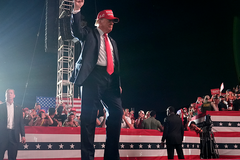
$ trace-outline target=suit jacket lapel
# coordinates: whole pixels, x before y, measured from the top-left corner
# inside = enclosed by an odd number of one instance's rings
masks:
[[[119,64],[118,63],[119,61],[117,47],[115,42],[110,36],[109,38],[111,42],[113,47],[113,51],[115,60],[115,63]]]
[[[97,29],[94,29],[94,33],[96,33],[94,35],[96,36],[97,42],[98,51],[97,56],[99,55],[100,47],[100,35]]]
[[[13,117],[14,121],[13,119],[14,123],[15,126],[13,127],[16,127],[17,121],[17,107],[14,103],[14,113]]]
[[[7,103],[5,101],[5,105],[3,106],[5,106],[3,111],[3,115],[5,118],[6,122],[5,126],[6,125],[7,128],[8,115],[7,108]]]

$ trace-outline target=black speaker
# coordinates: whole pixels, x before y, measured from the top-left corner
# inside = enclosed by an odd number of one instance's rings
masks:
[[[58,26],[59,8],[59,0],[46,0],[46,6],[45,23],[45,52],[57,53],[58,51]]]

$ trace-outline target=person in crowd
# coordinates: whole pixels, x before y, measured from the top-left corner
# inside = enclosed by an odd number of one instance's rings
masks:
[[[204,98],[203,104],[202,104],[201,108],[201,112],[204,113],[207,111],[218,111],[218,109],[212,101],[212,98],[211,100],[209,95],[206,95]]]
[[[202,97],[198,97],[196,101],[195,108],[196,112],[198,113],[196,114],[201,114],[202,112],[201,111],[201,107],[203,102],[203,98]]]
[[[235,96],[231,90],[227,90],[226,95],[226,100],[228,104],[228,108],[229,112],[231,110],[233,110],[233,101],[235,100]]]
[[[28,124],[28,126],[33,126],[33,124],[36,120],[38,116],[36,110],[35,109],[31,109],[31,113],[30,111],[29,116],[31,118]]]
[[[66,109],[64,106],[65,105],[59,105],[57,109],[57,115],[55,115],[55,118],[60,122],[61,122],[62,125],[67,118]]]
[[[228,111],[227,106],[227,102],[225,101],[225,97],[224,96],[220,96],[220,101],[218,105],[218,106],[219,111]]]
[[[184,130],[187,131],[188,129],[188,124],[191,119],[188,113],[188,110],[185,106],[183,109],[183,120]]]
[[[48,126],[53,124],[53,121],[51,117],[47,114],[45,112],[42,108],[39,112],[38,117],[34,123],[33,125],[36,126]]]
[[[145,120],[146,119],[150,117],[150,112],[152,111],[147,111],[145,116]]]
[[[162,138],[161,143],[163,146],[165,139],[166,141],[167,149],[168,159],[173,159],[174,157],[174,147],[176,150],[178,155],[178,159],[184,159],[184,157],[182,148],[182,144],[184,133],[184,128],[182,122],[182,121],[175,113],[175,109],[171,106],[166,109],[168,118],[165,118],[163,135]]]
[[[96,123],[96,127],[101,128],[106,128],[106,110],[104,109],[100,111],[98,110],[97,114]]]
[[[78,123],[81,127],[81,122],[80,117],[81,117],[80,113],[77,113],[76,116],[75,121],[78,122]]]
[[[135,114],[134,108],[131,108],[130,115],[131,120],[134,120],[135,122],[134,112]]]
[[[55,117],[56,113],[56,109],[54,108],[49,108],[48,111],[48,113],[53,122],[50,126],[49,124],[49,126],[61,127],[62,125],[62,123],[58,121]]]
[[[80,127],[78,123],[79,122],[74,121],[74,119],[75,117],[73,112],[70,112],[68,115],[67,120],[64,122],[63,126],[66,127]]]
[[[23,110],[25,113],[25,115],[29,114],[29,110],[26,106]]]
[[[63,110],[62,115],[68,115],[67,107],[65,106],[67,106],[66,103],[63,102],[59,105],[62,106],[63,106]],[[75,111],[77,110],[75,109],[74,107]],[[72,108],[71,107],[71,109],[72,109]]]
[[[201,134],[203,131],[201,128],[197,127],[195,122],[193,121],[192,120],[189,124],[189,126],[190,130],[194,131],[198,134]]]
[[[20,136],[21,138],[21,142],[24,143],[26,142],[25,134],[25,130],[23,120],[23,115],[22,108],[15,103],[14,101],[15,95],[15,91],[12,89],[7,89],[5,93],[5,98],[6,102],[1,104],[0,105],[1,110],[0,115],[0,130],[1,134],[0,139],[0,160],[3,160],[6,149],[8,152],[8,159],[11,160],[16,160],[16,158],[19,146]]]
[[[236,92],[236,98],[233,102],[233,105],[234,111],[240,111],[240,91]]]
[[[184,128],[185,131],[189,130],[188,129],[188,123],[191,119],[189,115],[186,107],[185,107],[181,109],[180,109],[176,112],[176,116],[177,115],[181,118]]]
[[[218,94],[217,94],[213,96],[213,102],[215,106],[219,106],[218,105],[220,102],[220,98]]]
[[[80,119],[78,118],[76,108],[72,107],[69,112],[69,113],[72,112],[74,113],[74,121],[77,121],[79,124],[80,126]]]
[[[125,128],[134,129],[134,127],[132,123],[131,122],[131,118],[129,116],[129,109],[127,109],[123,110],[122,120],[121,127],[121,128]]]
[[[150,113],[150,117],[146,119],[143,120],[142,124],[142,128],[145,129],[153,129],[163,131],[163,127],[160,121],[156,120],[156,113],[155,111],[151,111]]]
[[[77,113],[76,111],[76,108],[72,107],[69,112],[70,114],[70,112],[74,113],[75,118]]]
[[[196,107],[196,103],[191,103],[189,109],[189,114],[188,112],[189,115],[190,120],[191,118],[197,115]]]
[[[143,110],[140,110],[138,113],[138,117],[135,121],[135,128],[138,129],[142,129],[142,123],[145,118],[145,114]]]
[[[29,108],[24,108],[23,111],[24,111],[24,115],[23,120],[24,118],[24,124],[25,126],[29,126],[29,123],[31,120],[32,119],[30,115],[31,110],[27,109]]]
[[[36,111],[37,115],[38,113],[41,109],[40,103],[36,102],[34,108],[34,110]]]

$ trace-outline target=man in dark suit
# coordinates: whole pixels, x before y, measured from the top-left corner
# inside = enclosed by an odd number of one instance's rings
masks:
[[[119,72],[119,62],[118,51],[116,43],[108,34],[112,31],[114,23],[118,23],[119,19],[113,15],[112,10],[104,10],[99,13],[96,20],[96,29],[92,29],[84,25],[82,19],[80,10],[84,4],[84,0],[74,0],[74,8],[72,16],[72,29],[74,36],[78,38],[82,43],[82,51],[76,63],[75,69],[70,80],[73,83],[78,86],[82,86],[82,97],[81,120],[81,158],[84,160],[94,160],[94,140],[96,121],[97,113],[98,109],[102,109],[100,99],[108,106],[109,114],[106,124],[107,125],[106,132],[106,140],[104,156],[104,160],[119,160],[119,149],[118,151],[121,123],[123,113],[120,95],[121,95],[121,88]]]
[[[175,113],[175,109],[171,106],[167,108],[167,116],[168,116],[165,120],[164,126],[164,130],[162,138],[162,145],[166,139],[168,159],[173,159],[174,157],[174,148],[176,149],[178,156],[179,159],[184,159],[183,151],[182,148],[182,144],[184,132],[184,128],[182,122],[182,121]]]
[[[15,94],[13,89],[7,89],[5,94],[6,100],[6,102],[0,105],[1,112],[0,113],[0,134],[1,132],[0,141],[0,160],[3,160],[4,156],[6,150],[8,150],[8,159],[11,160],[16,160],[17,153],[19,141],[19,134],[21,134],[21,139],[22,143],[25,143],[26,139],[25,138],[25,132],[24,128],[23,117],[22,108],[18,106],[17,107],[14,103]]]

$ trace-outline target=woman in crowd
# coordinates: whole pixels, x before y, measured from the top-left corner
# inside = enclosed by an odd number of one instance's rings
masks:
[[[100,111],[99,109],[97,113],[96,123],[96,127],[101,128],[106,128],[106,110],[104,109]]]
[[[70,112],[67,119],[64,123],[63,126],[66,127],[80,127],[78,123],[79,122],[74,121],[74,119],[75,117],[73,112]]]
[[[47,114],[46,114],[44,110],[40,110],[39,113],[38,117],[34,123],[34,126],[48,126],[53,124],[53,121],[51,117]]]
[[[49,111],[49,115],[53,121],[53,124],[52,124],[48,126],[52,126],[61,127],[62,125],[62,123],[60,122],[55,118],[56,112],[55,108],[49,108],[48,113]]]

